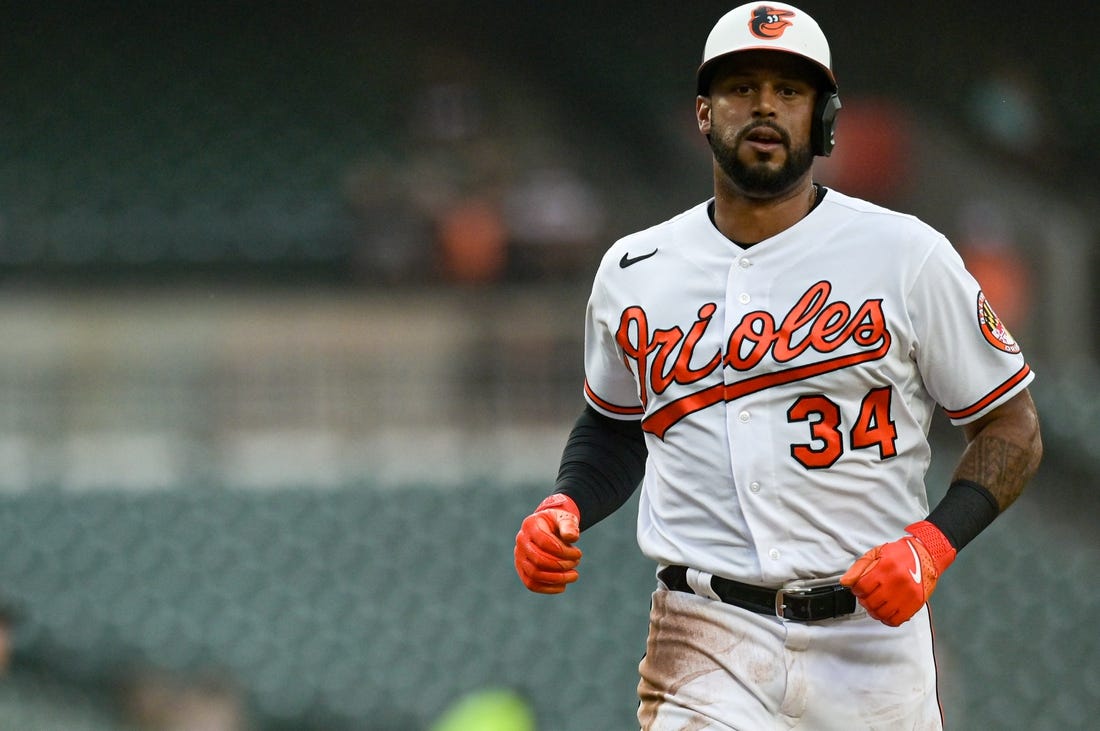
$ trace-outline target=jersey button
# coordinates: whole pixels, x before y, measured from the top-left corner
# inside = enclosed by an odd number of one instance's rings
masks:
[[[773,560],[778,560],[780,557],[780,551],[774,548],[769,551],[769,557]]]
[[[750,485],[750,489],[753,493],[757,493],[760,491],[761,487],[759,482],[753,481]]]
[[[747,293],[741,293],[738,298],[739,302],[742,304],[748,304],[751,300],[751,296]]]
[[[746,423],[750,421],[752,415],[747,411],[743,411],[739,413],[738,418],[742,423]]]
[[[746,258],[740,258],[739,265],[742,269],[746,269],[752,266],[752,264],[750,260]]]

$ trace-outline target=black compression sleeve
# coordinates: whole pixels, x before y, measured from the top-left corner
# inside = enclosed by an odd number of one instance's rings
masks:
[[[943,498],[926,519],[941,530],[955,549],[960,550],[990,524],[1000,513],[996,498],[985,487],[972,481],[959,479],[953,482]]]
[[[564,448],[554,492],[567,494],[576,503],[581,515],[581,531],[587,529],[612,513],[624,504],[636,490],[643,476],[648,453],[640,422],[613,419],[602,415],[587,405],[576,422]]]

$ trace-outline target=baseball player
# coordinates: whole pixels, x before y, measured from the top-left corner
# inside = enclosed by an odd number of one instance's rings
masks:
[[[926,602],[957,553],[1016,499],[1039,465],[1041,446],[1036,410],[1027,389],[1033,375],[1016,343],[946,238],[920,221],[813,183],[813,159],[831,153],[840,104],[827,41],[815,20],[794,6],[749,3],[719,18],[706,42],[697,77],[696,118],[713,151],[713,198],[655,226],[621,239],[608,250],[596,274],[586,315],[584,409],[566,443],[555,490],[522,524],[515,545],[515,568],[529,590],[554,595],[578,578],[579,534],[621,506],[641,482],[637,535],[640,549],[657,564],[648,642],[640,671],[638,720],[642,729],[941,729],[931,628]],[[962,429],[968,443],[942,500],[930,510],[923,478],[930,463],[929,425],[937,407]]]

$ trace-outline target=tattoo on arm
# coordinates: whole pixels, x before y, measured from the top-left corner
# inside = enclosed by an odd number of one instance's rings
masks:
[[[997,500],[1000,510],[1003,511],[1017,499],[1037,469],[1038,463],[1033,450],[997,435],[980,434],[968,444],[952,479],[970,480],[984,486]]]

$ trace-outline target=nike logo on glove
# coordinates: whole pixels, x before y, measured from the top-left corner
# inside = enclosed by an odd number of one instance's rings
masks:
[[[906,544],[913,556],[915,563],[915,568],[908,571],[913,581],[921,585],[922,581],[921,565],[919,556],[913,545],[907,540]]]
[[[652,252],[632,258],[630,257],[629,253],[624,253],[623,257],[620,259],[619,266],[624,269],[637,263],[653,256],[659,251],[655,248]]]

